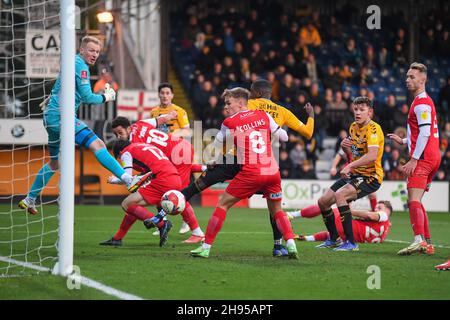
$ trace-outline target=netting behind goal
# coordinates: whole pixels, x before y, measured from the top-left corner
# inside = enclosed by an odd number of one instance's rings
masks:
[[[59,174],[54,176],[37,200],[38,215],[30,215],[24,210],[18,208],[18,202],[25,197],[39,170],[49,159],[46,143],[47,137],[42,121],[42,114],[39,105],[49,94],[59,68],[59,1],[24,0],[20,1],[0,1],[0,276],[12,276],[31,273],[36,273],[36,269],[28,269],[25,265],[41,266],[40,270],[53,267],[57,258],[58,218],[58,209],[57,202]],[[18,261],[26,263],[18,265]]]

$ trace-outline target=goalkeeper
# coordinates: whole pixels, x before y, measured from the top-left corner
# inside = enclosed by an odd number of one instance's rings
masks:
[[[61,130],[59,97],[61,86],[61,80],[59,75],[52,89],[50,98],[41,105],[43,112],[43,121],[48,134],[48,143],[50,155],[50,161],[41,168],[36,177],[27,196],[19,202],[19,208],[26,209],[32,215],[38,214],[35,203],[37,197],[57,170],[59,169],[60,135]],[[98,104],[115,100],[116,92],[107,84],[105,87],[105,93],[101,95],[93,93],[91,89],[89,66],[93,66],[96,62],[101,50],[102,46],[101,42],[96,38],[91,36],[86,36],[82,39],[79,52],[76,56],[75,61],[75,113],[82,102],[88,104]],[[149,174],[145,175],[132,177],[130,174],[126,173],[120,165],[110,154],[105,145],[87,125],[79,119],[75,118],[75,140],[78,145],[83,146],[90,149],[101,164],[118,178],[124,182],[130,192],[134,192],[143,183],[149,178]]]

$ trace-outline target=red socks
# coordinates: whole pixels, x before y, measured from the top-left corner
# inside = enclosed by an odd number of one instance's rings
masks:
[[[213,213],[208,222],[207,229],[206,227],[205,243],[211,245],[212,245],[214,241],[216,236],[221,229],[222,226],[226,218],[226,213],[227,213],[224,209],[216,207]]]
[[[278,211],[274,216],[274,221],[275,219],[278,228],[281,232],[285,241],[289,240],[294,238],[291,225],[287,216],[284,211]]]
[[[429,228],[428,220],[428,216],[426,211],[423,205],[423,203],[421,206],[423,211],[424,217],[424,236],[426,240],[432,239],[431,238]]]
[[[154,214],[147,210],[145,207],[137,205],[132,205],[125,211],[129,214],[133,216],[142,221],[153,217],[155,215]],[[161,220],[159,224],[156,226],[159,228],[161,228],[164,224],[163,220]]]
[[[377,202],[377,198],[376,196],[373,198],[368,199],[370,200],[370,204],[372,211],[375,211],[375,207],[376,207],[378,200]]]
[[[329,233],[327,231],[323,231],[321,232],[320,232],[313,234],[314,238],[314,241],[326,241],[329,237]]]
[[[301,217],[308,218],[312,218],[317,216],[321,214],[321,211],[319,206],[317,205],[310,205],[301,210]]]
[[[410,220],[413,230],[415,236],[420,235],[424,236],[424,211],[423,211],[421,203],[417,201],[413,201],[409,202],[409,208]]]
[[[181,214],[183,218],[183,221],[187,223],[189,226],[191,230],[191,231],[199,227],[199,225],[193,209],[189,202],[186,202],[186,206],[184,211]]]
[[[138,219],[134,216],[129,214],[125,214],[124,216],[121,224],[118,231],[117,232],[114,236],[113,239],[116,240],[120,240],[124,238],[128,231],[135,222]]]

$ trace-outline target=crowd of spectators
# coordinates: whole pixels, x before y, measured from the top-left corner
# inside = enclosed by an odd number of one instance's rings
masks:
[[[375,121],[379,122],[384,132],[404,131],[410,103],[403,80],[409,64],[408,55],[408,25],[401,11],[383,17],[383,30],[370,32],[366,29],[361,32],[358,8],[347,4],[331,16],[324,16],[307,4],[292,12],[288,11],[281,1],[256,1],[257,5],[247,11],[239,12],[232,3],[225,6],[204,6],[202,1],[188,3],[177,17],[179,24],[173,27],[179,31],[176,44],[182,54],[189,55],[193,67],[190,71],[189,82],[185,84],[189,91],[195,113],[203,122],[205,128],[217,128],[223,119],[220,97],[221,92],[227,87],[242,86],[249,88],[250,83],[262,76],[273,83],[273,100],[287,107],[302,120],[307,120],[303,108],[307,101],[313,103],[316,117],[315,135],[309,142],[291,131],[289,143],[285,144],[280,155],[280,165],[283,178],[315,178],[314,169],[318,154],[323,150],[323,141],[328,136],[337,137],[342,129],[347,129],[353,120],[351,101],[355,96],[364,95],[372,99],[375,106]],[[450,54],[449,23],[445,12],[431,12],[421,17],[419,55],[429,67],[429,93],[434,99],[439,115],[442,134],[444,158],[450,151],[446,152],[449,138],[450,77]],[[387,141],[383,164],[387,179],[395,180],[401,178],[400,166],[406,158],[405,150]],[[444,179],[449,179],[448,162],[443,161]]]

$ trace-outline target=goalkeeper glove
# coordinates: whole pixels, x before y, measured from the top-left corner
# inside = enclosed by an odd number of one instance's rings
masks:
[[[43,100],[39,105],[39,106],[42,112],[43,111],[45,110],[49,100],[50,100],[50,96],[49,96]]]
[[[105,85],[104,91],[105,91],[103,95],[104,99],[104,102],[114,101],[116,98],[116,92],[111,88],[109,83],[108,83],[106,84]]]

